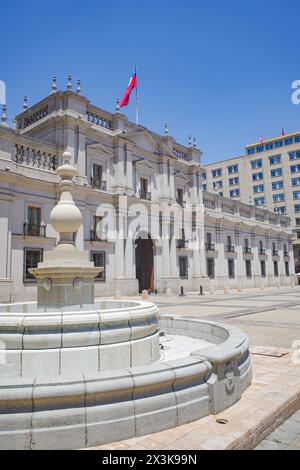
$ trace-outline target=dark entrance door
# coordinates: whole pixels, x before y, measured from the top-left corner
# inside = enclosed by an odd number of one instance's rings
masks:
[[[154,290],[154,273],[153,250],[153,244],[151,239],[148,235],[147,239],[138,238],[136,241],[136,277],[139,283],[139,292],[142,292],[142,290]]]

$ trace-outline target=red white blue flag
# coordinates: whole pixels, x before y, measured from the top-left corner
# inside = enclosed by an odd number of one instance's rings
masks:
[[[132,90],[137,88],[137,76],[136,69],[135,69],[131,77],[123,98],[120,103],[120,108],[128,105],[129,103],[130,93],[131,95]]]

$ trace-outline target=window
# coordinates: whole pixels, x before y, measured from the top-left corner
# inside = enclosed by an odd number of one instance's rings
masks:
[[[230,198],[233,198],[240,197],[240,190],[238,189],[232,189],[234,190],[230,190]]]
[[[278,261],[274,261],[273,263],[274,267],[274,276],[277,277],[279,276],[278,263]]]
[[[299,143],[300,141],[300,136],[296,136],[295,139],[295,143]]]
[[[183,189],[181,188],[177,188],[176,193],[176,201],[179,205],[183,206]]]
[[[43,261],[43,249],[33,248],[24,248],[23,275],[23,281],[34,281],[36,280],[34,276],[29,272],[29,269],[36,268],[37,268],[38,264],[38,263]]]
[[[300,177],[296,177],[298,178],[292,178],[292,186],[299,186],[300,184]]]
[[[29,206],[27,212],[27,224],[26,228],[27,228],[26,234],[32,236],[40,236],[41,234],[41,208],[37,207]]]
[[[237,164],[235,165],[231,165],[227,167],[228,169],[228,173],[231,174],[238,173],[238,166]]]
[[[251,254],[251,247],[249,245],[249,239],[247,238],[245,239],[244,240],[244,253],[247,254]]]
[[[269,160],[270,165],[273,165],[281,163],[281,156],[280,154],[278,155],[271,156],[270,155]]]
[[[295,213],[299,213],[300,211],[300,205],[299,204],[295,204],[297,205],[294,205],[294,211]]]
[[[289,276],[290,274],[289,266],[289,262],[285,262],[285,272],[286,276]]]
[[[224,187],[223,186],[222,180],[217,181],[213,182],[213,188],[215,189],[220,188]]]
[[[212,176],[213,178],[222,176],[222,168],[220,168],[212,170]]]
[[[201,176],[203,180],[206,180],[207,178],[206,172],[203,172]]]
[[[293,173],[300,172],[300,164],[296,164],[298,165],[291,165],[290,168],[291,173]]]
[[[263,173],[261,172],[253,174],[252,175],[252,180],[255,181],[263,180]]]
[[[264,255],[265,253],[265,249],[263,243],[264,242],[260,240],[259,243],[259,255]]]
[[[213,242],[212,244],[212,236],[210,232],[207,232],[206,235],[206,250],[214,250],[215,248],[215,246]]]
[[[246,276],[247,278],[251,278],[252,276],[251,262],[250,260],[246,260],[245,263]]]
[[[223,197],[223,192],[219,192],[219,196]]]
[[[296,151],[294,152],[289,152],[289,160],[291,161],[296,159],[300,159],[300,151]]]
[[[285,139],[285,145],[289,145],[293,144],[293,138],[289,138]]]
[[[284,185],[283,181],[281,179],[280,181],[276,181],[272,182],[272,190],[274,190],[283,189]]]
[[[98,164],[93,163],[91,183],[92,187],[93,187],[97,189],[102,189],[102,190],[106,189],[105,184],[105,183],[103,180],[103,166]]]
[[[188,279],[188,259],[186,256],[182,256],[180,257],[179,258],[179,275],[181,279]]]
[[[275,148],[279,148],[283,146],[283,142],[281,139],[280,141],[276,141],[275,144]]]
[[[285,199],[285,194],[283,193],[277,193],[273,195],[273,201],[276,202],[283,202]]]
[[[259,198],[254,198],[254,202],[255,206],[261,206],[265,204],[265,198],[263,197],[257,197]]]
[[[300,226],[300,218],[296,218],[295,221],[296,225],[299,226]],[[297,238],[300,238],[300,235],[299,237],[297,233]]]
[[[294,191],[293,194],[293,199],[300,199],[300,191]]]
[[[239,183],[239,177],[235,177],[233,178],[229,178],[229,185],[238,185]]]
[[[247,150],[247,154],[249,155],[253,155],[255,153],[255,149],[253,146],[252,148],[248,148]]]
[[[101,240],[100,231],[100,225],[99,225],[103,219],[103,217],[101,216],[95,216],[94,214],[93,219],[93,224],[91,234],[91,239],[94,240]]]
[[[251,163],[251,168],[253,169],[257,169],[262,167],[262,160],[260,159],[258,160],[253,160]]]
[[[207,185],[205,184],[203,184],[202,187],[205,192],[207,189]]]
[[[141,199],[150,200],[151,198],[151,196],[149,192],[148,191],[148,179],[146,178],[140,178],[140,197]]]
[[[271,177],[274,178],[272,177],[277,177],[282,176],[282,168],[275,168],[277,169],[272,169],[271,172]]]
[[[256,152],[259,153],[263,152],[264,150],[264,146],[262,145],[256,147]]]
[[[261,270],[261,275],[262,277],[266,277],[266,264],[265,260],[261,260],[260,262]]]
[[[102,272],[98,273],[98,274],[95,278],[96,281],[101,281],[105,282],[106,278],[106,253],[103,251],[99,252],[91,252],[91,261],[94,262],[95,267],[102,267],[104,268]]]
[[[253,187],[253,193],[260,193],[264,192],[264,185],[262,184],[254,186]]]
[[[227,260],[228,264],[228,277],[231,279],[235,278],[235,265],[234,261],[236,260],[232,259],[229,259]]]
[[[286,214],[286,207],[284,206],[279,207],[277,208],[277,212],[281,214]]]
[[[266,150],[272,150],[274,148],[274,144],[272,143],[267,143],[266,146]]]
[[[207,276],[212,279],[215,277],[214,260],[214,258],[207,258]]]

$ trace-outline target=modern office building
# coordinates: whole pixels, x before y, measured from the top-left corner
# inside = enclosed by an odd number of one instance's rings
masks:
[[[245,150],[245,155],[211,164],[205,165],[202,174],[203,187],[208,191],[215,192],[226,197],[279,213],[288,215],[291,220],[291,225],[295,235],[294,246],[294,252],[296,272],[300,272],[300,131],[248,145]]]
[[[57,167],[61,162],[63,150],[69,151],[80,176],[76,177],[75,200],[83,215],[83,223],[73,242],[89,253],[96,266],[105,267],[95,282],[95,296],[110,295],[117,291],[124,295],[134,294],[144,289],[178,295],[181,286],[190,291],[199,291],[199,287],[217,289],[291,285],[295,283],[290,219],[285,216],[202,190],[201,181],[201,152],[192,143],[188,146],[179,145],[166,131],[162,136],[131,122],[117,109],[113,114],[91,104],[77,89],[75,93],[69,80],[67,91],[57,91],[55,85],[49,96],[29,107],[26,100],[22,113],[15,118],[13,129],[8,126],[5,107],[0,120],[0,236],[2,246],[0,252],[0,301],[30,300],[36,298],[36,283],[30,271],[43,259],[43,253],[54,246],[57,236],[49,223],[50,212],[59,199]]]

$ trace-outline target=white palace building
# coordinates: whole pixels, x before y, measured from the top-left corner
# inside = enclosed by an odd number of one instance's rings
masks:
[[[164,135],[159,135],[141,126],[130,122],[117,108],[115,113],[110,113],[91,104],[80,92],[80,86],[73,92],[70,78],[67,91],[58,91],[54,80],[51,95],[30,107],[25,99],[23,112],[14,119],[12,129],[8,126],[5,106],[0,122],[0,302],[36,299],[36,282],[29,270],[43,259],[43,252],[52,248],[56,242],[56,234],[49,223],[49,215],[59,196],[57,188],[58,178],[55,172],[65,150],[70,152],[79,175],[76,180],[75,199],[82,212],[83,223],[74,240],[78,247],[89,252],[96,266],[104,266],[95,283],[95,296],[103,296],[136,294],[145,289],[155,292],[178,295],[182,285],[185,291],[199,291],[201,285],[205,289],[241,289],[253,287],[291,285],[295,284],[291,223],[289,217],[202,190],[201,153],[191,141],[187,147],[177,144],[165,128]]]

